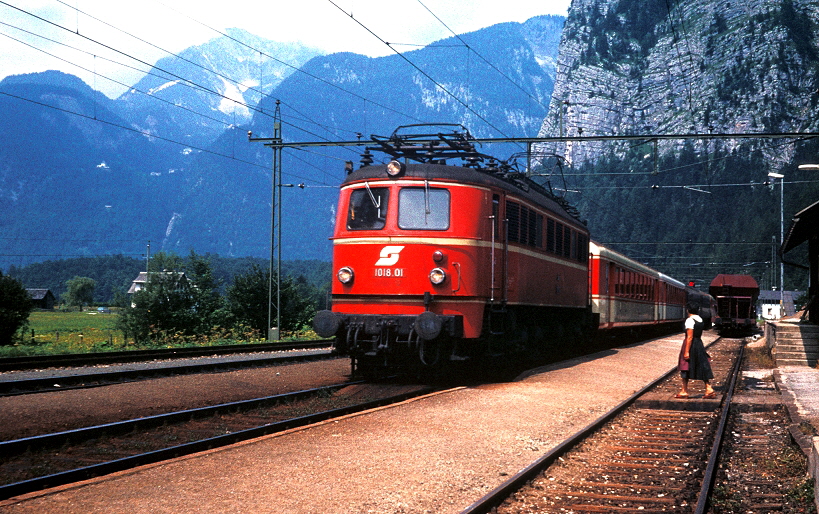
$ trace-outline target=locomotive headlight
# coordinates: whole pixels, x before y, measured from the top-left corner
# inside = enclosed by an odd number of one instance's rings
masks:
[[[402,174],[405,168],[405,167],[400,161],[396,160],[391,160],[387,165],[386,171],[389,176],[394,178]]]
[[[435,268],[429,272],[429,278],[432,284],[436,285],[440,285],[445,281],[446,277],[446,273],[443,269],[439,268]]]
[[[339,281],[343,284],[347,284],[351,283],[354,277],[354,271],[349,267],[346,266],[339,269],[337,273],[337,277]]]
[[[441,263],[444,259],[444,254],[440,250],[436,250],[433,254],[432,257],[435,263]]]

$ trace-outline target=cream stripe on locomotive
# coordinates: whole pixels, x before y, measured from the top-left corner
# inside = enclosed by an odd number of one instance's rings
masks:
[[[468,246],[486,248],[492,248],[492,243],[487,241],[481,240],[462,238],[438,238],[416,237],[394,237],[387,236],[383,237],[353,238],[340,238],[332,240],[334,245],[383,244],[392,243],[417,244],[441,245],[460,246]],[[554,263],[584,271],[588,270],[587,265],[569,260],[563,260],[549,255],[510,245],[507,250],[511,253],[517,253],[549,262]],[[495,243],[496,250],[504,250],[503,243]]]
[[[394,304],[399,305],[419,306],[423,307],[423,297],[420,295],[409,295],[405,296],[401,295],[382,296],[364,295],[351,295],[347,293],[333,294],[333,299],[344,304],[354,304],[367,305],[387,300],[389,300]],[[436,304],[450,308],[451,305],[474,304],[480,304],[488,306],[492,304],[487,297],[471,297],[473,298],[453,296],[436,295]],[[558,304],[516,301],[508,301],[506,305],[518,305],[544,307],[567,307],[563,304]]]

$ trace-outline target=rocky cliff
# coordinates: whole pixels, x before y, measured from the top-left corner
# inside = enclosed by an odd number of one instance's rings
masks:
[[[548,115],[539,132],[540,137],[653,134],[793,132],[818,131],[819,121],[816,116],[819,57],[819,3],[815,0],[679,0],[675,2],[628,0],[573,0],[560,45],[555,86]],[[545,147],[576,163],[595,158],[609,143],[549,145]],[[762,151],[784,164],[790,162],[790,147]],[[683,141],[661,145],[661,153],[680,148]]]

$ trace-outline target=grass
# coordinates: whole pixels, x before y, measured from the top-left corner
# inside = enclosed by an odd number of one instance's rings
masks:
[[[30,314],[28,328],[21,343],[10,346],[0,346],[0,358],[23,356],[93,353],[112,351],[154,349],[161,348],[222,345],[223,344],[244,344],[264,341],[256,338],[239,340],[235,339],[221,339],[224,335],[211,336],[198,338],[169,338],[160,343],[133,344],[133,341],[125,341],[121,332],[115,329],[116,322],[118,315],[115,311],[110,313],[99,313],[94,310],[85,312],[67,311],[34,311]],[[311,331],[293,333],[281,340],[315,339],[316,335]]]
[[[95,311],[78,312],[74,311],[33,311],[28,320],[28,329],[23,338],[23,343],[0,348],[0,357],[98,352],[127,349],[122,333],[115,329],[117,313],[99,313]]]
[[[775,361],[767,347],[755,347],[746,349],[747,358],[749,362],[758,368],[763,369],[770,369],[775,368]]]

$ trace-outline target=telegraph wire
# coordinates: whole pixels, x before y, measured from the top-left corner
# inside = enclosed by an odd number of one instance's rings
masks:
[[[461,36],[456,33],[427,6],[423,2],[422,0],[416,0],[425,9],[471,52],[473,53],[488,65],[532,100],[542,107],[545,110],[549,109],[540,100],[524,89],[522,85],[519,84],[492,63],[467,43]],[[455,46],[457,45],[437,45],[436,43],[435,48],[442,47]]]
[[[64,26],[18,7],[10,4],[4,0],[0,0],[0,4],[5,5],[41,21],[58,28],[69,32],[100,46],[147,66],[165,73],[169,76],[180,80],[194,88],[212,94],[269,117],[273,116],[257,108],[236,100],[207,87],[199,84],[191,80],[149,63],[141,59],[88,36],[75,32]],[[127,32],[121,30],[103,21],[97,20],[109,26],[141,41],[143,40]],[[88,16],[93,19],[97,19],[92,16]],[[155,46],[150,43],[145,42],[150,45]],[[170,52],[167,53],[174,55]]]
[[[241,45],[292,69],[364,101],[368,101],[374,105],[417,122],[423,121],[410,115],[366,98],[292,65],[273,56],[217,29],[197,20],[190,16],[159,2],[156,2],[169,9]],[[215,70],[209,69],[197,63],[158,46],[83,11],[60,0],[56,1],[88,17],[129,36],[199,68],[223,78],[237,85],[239,82]],[[230,100],[251,110],[269,117],[273,116],[258,107],[253,107],[243,102],[238,101],[192,81],[156,66],[151,66],[181,80],[192,87],[198,88],[226,99]],[[147,65],[147,63],[106,45],[102,45]],[[295,128],[316,137],[321,137],[305,129],[289,124]],[[251,87],[247,89],[258,92],[261,97],[270,96],[258,89]],[[91,41],[101,44],[90,38],[82,36]],[[319,122],[314,122],[317,126],[322,126]],[[59,27],[65,29],[65,27],[55,24]],[[351,134],[356,132],[350,130]],[[308,120],[311,118],[305,116]]]
[[[100,76],[108,80],[149,97],[187,111],[202,117],[219,123],[229,128],[231,124],[223,120],[218,119],[154,95],[130,85],[96,72],[62,57],[56,55],[5,33],[0,34],[10,39],[83,70]],[[13,25],[0,21],[1,24],[14,29],[44,40],[96,58],[146,74],[164,79],[167,78],[151,71],[145,71],[139,68],[111,59],[93,54],[93,53]],[[297,129],[316,137],[320,136],[293,124],[288,124]],[[196,90],[199,89],[185,82],[178,82],[181,86]],[[323,127],[332,133],[331,131],[317,122],[312,121],[312,123]],[[311,122],[306,116],[307,122]]]
[[[56,59],[71,65],[105,79],[152,98],[187,111],[198,116],[217,122],[229,128],[231,124],[208,115],[201,113],[190,108],[150,94],[133,86],[124,83],[100,73],[95,70],[91,70],[81,65],[37,47],[31,44],[16,38],[0,31],[0,35],[4,36],[10,39]],[[47,41],[64,46],[73,50],[123,66],[130,67],[116,61],[92,54],[92,53],[66,44],[28,31],[5,23],[0,20],[0,24],[8,26],[27,33],[34,36],[43,38]],[[155,75],[149,72],[147,74]]]
[[[95,118],[91,116],[41,102],[3,91],[0,91],[0,94],[31,103],[90,120],[132,132],[147,137],[157,139],[189,148],[199,151],[250,165],[270,172],[269,166],[265,166],[211,150],[195,146],[185,142],[181,142],[142,130],[125,126],[106,120]],[[293,173],[284,173],[287,175],[303,180],[310,181],[315,179],[304,178]]]
[[[19,43],[83,70],[98,75],[110,81],[160,101],[182,109],[230,128],[231,124],[162,98],[158,97],[119,81],[49,52],[5,33],[0,32],[0,34]],[[147,136],[156,138],[212,154],[261,167],[267,171],[266,167],[227,155],[197,147],[186,142],[182,142],[147,132],[140,131],[111,122],[105,122],[110,125],[138,132]],[[40,35],[19,27],[0,21],[1,24],[45,40],[91,56],[98,57],[92,53],[53,39]],[[19,96],[7,94],[16,98],[59,110],[95,121],[103,121],[94,116],[89,116],[69,110],[56,107]],[[283,120],[283,123],[313,136],[320,137],[308,130]],[[100,57],[106,61],[140,71],[139,69],[104,57]],[[326,175],[327,172],[302,160],[306,164],[311,166]],[[287,174],[303,180],[311,180],[288,173]],[[146,73],[150,75],[160,76],[151,72]],[[192,87],[184,83],[179,84],[188,87]]]
[[[171,10],[208,29],[243,46],[293,69],[296,72],[301,73],[311,78],[350,95],[354,97],[371,103],[379,107],[417,122],[423,122],[413,116],[369,99],[306,71],[299,67],[294,66],[277,58],[238,39],[224,32],[194,18],[189,15],[182,12],[157,0],[154,0],[167,9]],[[270,96],[253,88],[248,88],[260,93],[263,96]],[[348,131],[354,134],[355,131]],[[316,124],[320,125],[317,121]]]
[[[401,52],[397,50],[389,43],[376,34],[364,24],[354,17],[352,13],[348,13],[332,0],[328,0],[331,4],[388,47],[397,55],[415,69],[422,75],[433,83],[437,87],[470,112],[486,124],[497,132],[507,137],[501,130],[493,125],[493,124],[450,91],[444,86],[438,82],[414,63]]]
[[[165,99],[153,96],[137,88],[128,85],[102,74],[98,74],[102,77],[115,83],[128,87],[133,90],[174,106],[185,110],[202,117],[220,123],[229,128],[231,124],[198,112],[184,106],[178,105]],[[26,46],[86,71],[93,71],[83,66],[39,48],[31,44],[4,33],[0,32],[0,34]],[[169,142],[192,148],[235,160],[243,163],[252,164],[247,161],[223,154],[199,148],[185,142],[181,142],[146,132],[140,132],[147,136],[165,140]],[[77,51],[92,55],[91,53],[31,32],[0,21],[0,24],[2,24],[57,44],[62,45]],[[67,113],[85,117],[94,121],[101,121],[96,115],[92,117],[77,112],[55,107],[22,97],[17,96],[17,98],[60,110]],[[312,167],[324,174],[336,179],[323,170],[302,159],[299,159],[307,165]],[[283,120],[282,122],[314,136],[311,132]],[[110,122],[106,123],[121,128],[129,128]],[[252,163],[253,164],[267,170],[267,167]],[[103,58],[116,64],[122,64],[115,61]],[[302,177],[295,177],[304,180],[309,180]],[[286,174],[296,176],[291,173]],[[10,94],[7,96],[16,96]]]

